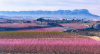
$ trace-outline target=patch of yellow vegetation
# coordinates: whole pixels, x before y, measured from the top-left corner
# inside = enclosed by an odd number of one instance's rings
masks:
[[[89,37],[93,39],[98,40],[100,41],[100,37],[96,36],[92,36],[94,37]]]
[[[86,24],[82,24],[84,25],[89,27],[90,26]]]
[[[83,23],[86,25],[93,25],[100,24],[100,23]]]
[[[46,34],[44,35],[52,34],[50,35],[56,34],[54,35],[59,34],[71,34],[69,33],[62,32],[54,31],[3,31],[5,32],[0,32],[0,35],[28,35],[41,34]]]

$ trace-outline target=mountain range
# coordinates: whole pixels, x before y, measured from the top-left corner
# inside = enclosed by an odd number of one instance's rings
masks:
[[[27,16],[40,17],[57,17],[70,18],[90,18],[88,19],[93,18],[100,18],[100,16],[92,14],[86,9],[76,9],[72,11],[70,10],[64,10],[50,11],[44,11],[40,10],[36,11],[0,11],[0,15],[3,16]]]

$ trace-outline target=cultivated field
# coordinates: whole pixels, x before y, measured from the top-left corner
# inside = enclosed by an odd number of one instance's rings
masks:
[[[48,28],[44,28],[32,29],[20,30],[17,31],[61,31],[59,32],[63,31],[67,30],[61,27],[50,27]]]
[[[23,23],[2,23],[1,25],[0,23],[0,27],[5,28],[19,28],[28,27],[41,26],[49,26],[47,25],[39,25],[35,24]]]
[[[44,31],[46,32],[41,32],[25,31],[13,31],[11,32],[0,32],[0,52],[3,53],[25,53],[36,54],[40,54],[38,53],[43,54],[100,54],[100,41],[98,41],[94,39],[90,38],[86,36],[73,34],[72,33],[56,32],[57,31],[49,32]]]
[[[70,27],[76,29],[81,29],[88,28],[90,27],[82,24],[76,23],[64,23],[59,25]]]
[[[93,25],[100,24],[100,23],[84,23],[87,25]]]

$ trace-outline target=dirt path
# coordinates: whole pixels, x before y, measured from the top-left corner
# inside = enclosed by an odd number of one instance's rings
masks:
[[[100,37],[96,36],[92,36],[94,37],[88,37],[99,41],[100,41]]]

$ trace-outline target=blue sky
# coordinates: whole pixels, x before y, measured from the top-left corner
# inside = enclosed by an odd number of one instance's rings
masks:
[[[90,13],[95,14],[100,16],[100,0],[0,0],[0,11],[21,11],[25,10],[23,11],[34,10],[53,10],[51,11],[56,10],[60,10],[60,9],[64,10],[68,10],[81,9],[88,9]]]

